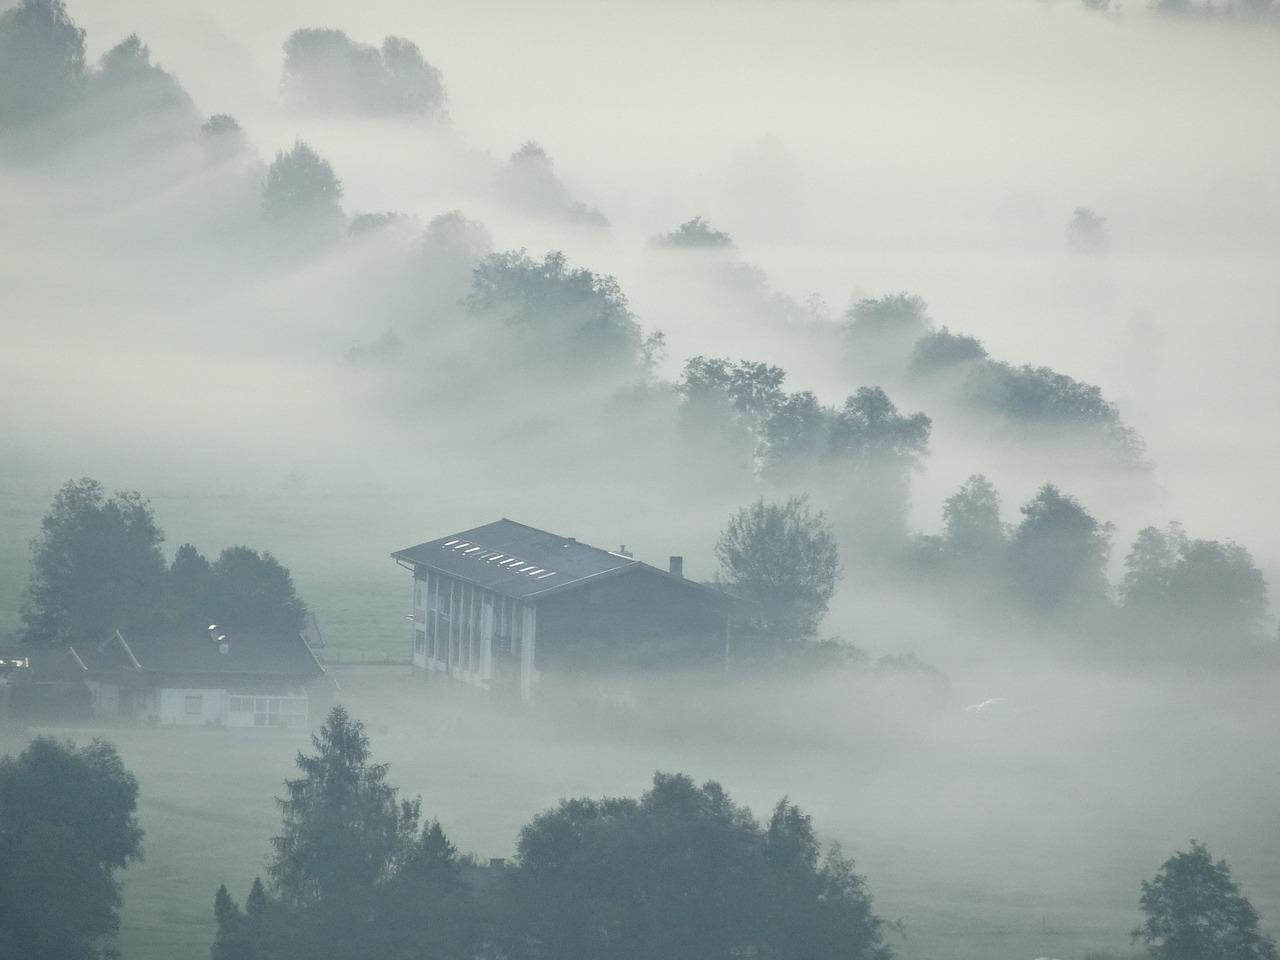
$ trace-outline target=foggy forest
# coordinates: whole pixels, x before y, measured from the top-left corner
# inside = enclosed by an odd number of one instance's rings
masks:
[[[0,693],[67,652],[123,634],[205,628],[207,604],[272,584],[286,602],[233,628],[305,632],[322,669],[304,730],[170,728],[23,712],[0,697],[0,823],[9,822],[39,763],[119,788],[121,847],[101,858],[108,918],[84,936],[77,958],[260,960],[306,956],[554,958],[837,957],[913,960],[1275,958],[1280,921],[1276,746],[1280,741],[1280,504],[1272,487],[1280,445],[1280,186],[1280,6],[1268,0],[453,0],[432,4],[0,0]],[[695,664],[656,646],[547,666],[530,703],[505,704],[412,666],[414,580],[390,554],[502,517],[666,569],[739,601],[734,644]],[[550,920],[610,875],[556,876],[549,848],[573,831],[605,830],[624,873],[670,839],[662,819],[696,807],[755,881],[791,885],[757,911],[738,886],[691,898],[734,901],[758,940],[685,942],[673,880],[633,894],[656,911],[591,945]],[[289,860],[307,829],[306,783],[343,748],[367,778],[393,833],[370,916],[294,942],[306,871]],[[1179,869],[1220,880],[1254,939],[1221,953],[1179,952],[1153,918]],[[139,523],[160,593],[143,602],[128,558],[96,555],[65,598],[50,599],[59,524],[78,510]],[[811,539],[775,564],[822,582],[784,611],[753,573],[752,522],[786,516]],[[55,928],[60,913],[19,896],[21,836],[0,825],[0,911]],[[0,957],[72,957],[28,948],[0,914]]]

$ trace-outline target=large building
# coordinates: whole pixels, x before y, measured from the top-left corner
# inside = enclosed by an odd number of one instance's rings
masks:
[[[683,578],[679,556],[664,570],[642,562],[624,552],[607,550],[505,519],[398,551],[391,557],[413,573],[413,657],[414,667],[503,695],[531,701],[541,670],[572,671],[670,663],[708,663],[724,656],[734,598],[714,588]]]

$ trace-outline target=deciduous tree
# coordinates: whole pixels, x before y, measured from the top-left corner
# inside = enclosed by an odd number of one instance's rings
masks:
[[[121,491],[108,498],[97,480],[87,478],[68,482],[58,491],[48,514],[42,519],[40,535],[32,542],[31,579],[23,601],[21,637],[26,643],[50,645],[102,638],[114,630],[151,629],[163,623],[166,610],[166,565],[160,550],[163,537],[149,504],[135,491]]]
[[[832,597],[840,567],[834,534],[821,511],[813,511],[806,496],[792,496],[784,502],[766,503],[763,498],[733,513],[714,550],[720,562],[719,579],[740,596],[758,605],[766,639],[774,641],[812,639]]]
[[[944,527],[942,543],[944,554],[956,570],[971,570],[977,573],[992,572],[992,567],[1001,561],[1008,542],[1008,534],[1000,516],[1000,497],[995,488],[985,476],[977,474],[969,477],[957,492],[945,501],[943,512]]]
[[[435,118],[445,114],[446,92],[440,71],[425,61],[417,45],[404,38],[387,36],[380,48],[353,41],[340,29],[304,28],[295,31],[285,43],[282,88],[287,99],[295,106],[326,112],[406,113]]]
[[[581,268],[571,268],[564,254],[553,250],[537,261],[522,251],[493,254],[483,258],[473,272],[472,290],[466,301],[472,316],[496,319],[506,327],[505,335],[518,337],[526,359],[530,351],[540,354],[548,370],[560,370],[570,365],[579,373],[585,368],[608,374],[625,367],[637,371],[642,368],[642,340],[640,328],[616,279]]]
[[[846,400],[832,428],[831,442],[833,454],[864,464],[879,464],[906,468],[919,462],[926,453],[931,427],[931,418],[921,412],[908,416],[899,413],[896,406],[881,387],[862,387]]]
[[[217,622],[221,630],[285,636],[294,636],[304,628],[307,612],[306,604],[297,596],[291,573],[268,551],[260,552],[245,546],[233,546],[223,550],[209,569],[204,594],[205,609],[202,615],[211,618],[205,622]]]
[[[269,221],[309,229],[335,231],[346,220],[341,205],[342,187],[330,164],[305,143],[299,140],[287,151],[278,152],[268,171],[262,194],[263,213]]]
[[[1165,862],[1152,880],[1143,882],[1140,905],[1146,921],[1133,932],[1134,941],[1142,940],[1153,960],[1277,960],[1277,948],[1274,940],[1259,930],[1259,915],[1231,877],[1225,860],[1213,860],[1204,844],[1192,840],[1190,851],[1176,853]]]
[[[135,816],[138,785],[111,745],[95,740],[85,748],[37,737],[20,756],[0,758],[0,956],[36,960],[90,960],[111,955],[104,940],[118,929],[121,894],[115,873],[141,857],[142,832]]]
[[[508,886],[512,905],[503,946],[512,960],[555,960],[566,957],[592,957],[601,960],[728,960],[749,955],[783,960],[884,960],[891,955],[882,942],[884,924],[872,911],[864,882],[837,851],[823,858],[808,817],[784,799],[764,830],[747,809],[734,804],[719,783],[696,785],[688,776],[658,774],[641,799],[566,800],[536,817],[520,832],[519,865]]]
[[[77,103],[83,94],[85,83],[85,31],[74,24],[61,0],[24,0],[0,14],[0,130],[47,119]]]
[[[1044,615],[1096,613],[1109,604],[1109,587],[1106,572],[1111,525],[1097,521],[1074,497],[1061,493],[1055,485],[1047,484],[1021,509],[1022,520],[1013,533],[1008,552],[1010,582],[1015,598],[1031,611]]]
[[[1110,250],[1110,238],[1106,220],[1089,207],[1080,207],[1075,209],[1066,226],[1066,240],[1068,248],[1072,253],[1093,255],[1104,254]]]
[[[1152,526],[1140,530],[1125,561],[1126,570],[1120,588],[1122,606],[1131,629],[1141,630],[1170,641],[1192,642],[1203,651],[1218,650],[1260,639],[1267,614],[1267,583],[1247,549],[1237,543],[1189,538],[1179,524],[1173,523],[1164,532]]]

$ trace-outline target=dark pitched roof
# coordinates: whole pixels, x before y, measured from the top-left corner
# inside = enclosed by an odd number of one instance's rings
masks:
[[[616,572],[639,563],[635,559],[505,519],[392,553],[393,558],[429,568],[515,598],[532,598],[569,585]]]
[[[126,638],[118,633],[107,641],[82,645],[72,651],[91,673],[125,671],[141,674],[178,674],[209,677],[251,677],[305,679],[322,676],[324,672],[311,650],[300,636],[226,638],[227,653],[221,652],[221,645],[207,635]]]
[[[674,575],[625,555],[593,546],[504,518],[498,521],[401,550],[391,554],[397,561],[428,568],[516,599],[536,599],[575,588],[587,582],[636,570],[642,570],[681,583],[714,599],[732,602],[730,598],[709,587]]]

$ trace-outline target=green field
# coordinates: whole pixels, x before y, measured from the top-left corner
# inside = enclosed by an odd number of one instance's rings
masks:
[[[512,856],[519,826],[563,796],[638,795],[657,768],[717,780],[762,817],[784,793],[812,815],[825,841],[840,841],[867,877],[879,913],[904,923],[905,936],[892,938],[902,960],[1030,960],[1039,956],[1080,960],[1090,953],[1130,955],[1128,932],[1137,922],[1138,887],[1167,855],[1197,836],[1230,861],[1236,877],[1272,927],[1280,909],[1280,832],[1272,815],[1274,779],[1270,766],[1239,766],[1236,749],[1250,752],[1273,740],[1276,730],[1243,730],[1244,714],[1221,714],[1190,740],[1165,732],[1150,700],[1111,714],[1092,727],[1035,720],[1018,727],[983,727],[943,709],[915,722],[889,716],[886,692],[853,679],[773,695],[758,684],[697,690],[670,678],[661,685],[632,687],[637,699],[624,707],[562,692],[556,706],[512,713],[393,668],[347,668],[332,670],[328,698],[345,702],[371,733],[375,759],[391,762],[390,779],[440,821],[459,848],[481,857]],[[146,833],[146,859],[127,870],[121,947],[126,960],[202,960],[212,937],[212,895],[222,882],[240,899],[262,866],[279,820],[274,801],[304,739],[275,731],[97,730],[116,745],[142,785],[139,814]],[[812,714],[828,715],[848,727],[814,731]],[[1237,738],[1231,750],[1211,758],[1211,746],[1226,734]],[[1113,740],[1117,722],[1134,735],[1123,745]],[[2,747],[18,750],[23,738],[12,730]],[[96,731],[63,731],[81,741]]]
[[[371,732],[375,759],[391,763],[390,779],[437,817],[460,849],[484,857],[511,857],[520,825],[564,796],[638,795],[657,769],[715,780],[762,818],[783,794],[811,814],[823,840],[840,842],[866,876],[879,914],[904,924],[892,942],[902,960],[1083,960],[1089,953],[1129,957],[1140,883],[1194,837],[1226,860],[1272,932],[1280,922],[1280,827],[1275,818],[1274,745],[1280,741],[1280,713],[1273,708],[1277,676],[1122,676],[1081,667],[1042,665],[1030,658],[1005,673],[1028,705],[1025,714],[1004,723],[977,723],[958,700],[934,700],[914,688],[852,673],[805,680],[762,678],[729,686],[707,677],[618,678],[606,688],[553,689],[535,709],[511,711],[390,667],[331,667],[321,704],[343,701]],[[275,731],[79,729],[55,732],[81,741],[97,734],[115,743],[140,782],[146,859],[127,870],[121,947],[125,960],[205,960],[213,933],[212,897],[221,882],[239,899],[262,868],[279,821],[274,800],[305,738]],[[386,555],[406,543],[408,503],[386,498],[151,498],[169,550],[189,539],[208,554],[235,542],[270,549],[293,571],[300,592],[318,613],[331,661],[402,657],[408,577]],[[26,572],[26,543],[36,532],[49,496],[35,493],[7,497],[0,547],[0,623],[11,630]],[[0,753],[21,750],[28,732],[0,729]]]

